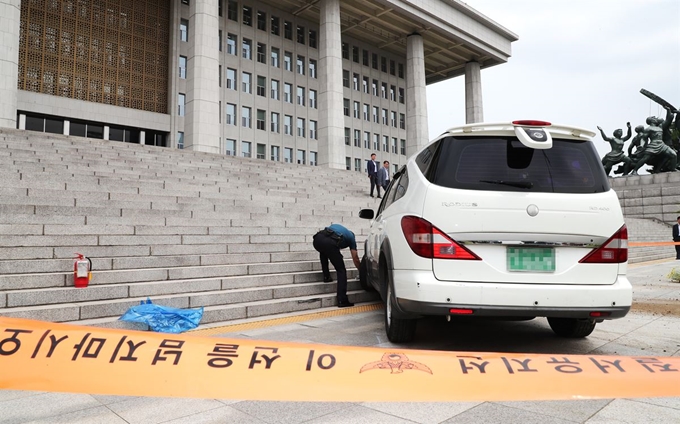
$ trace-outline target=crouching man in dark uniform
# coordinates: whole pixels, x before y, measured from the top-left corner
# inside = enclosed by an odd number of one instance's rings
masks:
[[[332,282],[329,269],[328,261],[332,262],[337,274],[337,300],[339,308],[355,306],[349,302],[347,295],[347,274],[343,257],[340,250],[349,247],[352,257],[353,262],[358,270],[360,267],[360,261],[358,256],[356,242],[354,234],[342,225],[338,224],[333,224],[313,236],[313,246],[320,254],[320,260],[325,282]]]

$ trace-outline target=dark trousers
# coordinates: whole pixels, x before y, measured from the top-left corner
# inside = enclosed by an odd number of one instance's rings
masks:
[[[680,245],[675,245],[674,248],[675,246],[676,254],[676,259],[680,259]]]
[[[313,245],[320,255],[320,259],[322,270],[324,277],[330,277],[328,261],[331,262],[336,271],[337,277],[337,302],[342,303],[349,302],[347,295],[347,274],[343,257],[336,243],[336,241],[322,232],[314,235]]]
[[[374,188],[378,189],[377,190],[377,195],[380,196],[380,186],[377,182],[377,174],[375,175],[370,175],[370,184],[371,182],[370,196],[373,196]]]

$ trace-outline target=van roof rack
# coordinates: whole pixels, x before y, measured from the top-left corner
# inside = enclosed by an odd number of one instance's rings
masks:
[[[475,131],[486,130],[508,130],[513,131],[516,125],[511,122],[500,122],[498,123],[474,123],[456,127],[453,127],[447,130],[446,133],[471,133]],[[544,126],[536,126],[554,133],[561,133],[583,138],[592,138],[596,136],[596,133],[590,130],[582,128],[557,124],[551,124]]]

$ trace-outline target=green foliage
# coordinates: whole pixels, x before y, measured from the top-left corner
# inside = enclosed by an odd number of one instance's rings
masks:
[[[673,282],[677,282],[676,283],[680,282],[680,270],[675,269],[677,268],[672,268],[668,274],[667,277],[668,278]]]

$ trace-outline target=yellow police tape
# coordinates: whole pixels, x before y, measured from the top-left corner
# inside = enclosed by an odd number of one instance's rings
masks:
[[[399,348],[369,348],[201,337],[87,327],[0,317],[0,389],[10,389],[123,395],[293,401],[411,401],[530,400],[680,396],[680,357],[631,357],[591,355],[486,353],[410,350]]]

